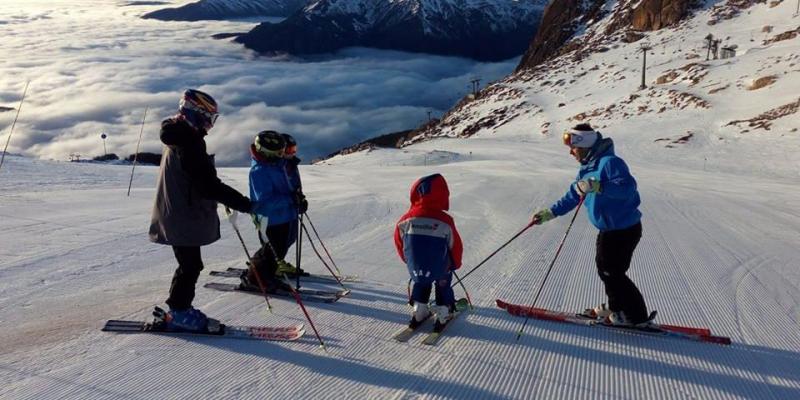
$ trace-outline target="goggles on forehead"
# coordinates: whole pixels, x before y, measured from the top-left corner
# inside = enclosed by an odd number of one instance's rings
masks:
[[[563,135],[563,143],[568,146],[572,146],[572,134],[569,132],[565,132]]]

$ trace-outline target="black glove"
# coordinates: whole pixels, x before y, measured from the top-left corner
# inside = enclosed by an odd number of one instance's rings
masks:
[[[295,205],[297,206],[299,215],[300,214],[305,214],[308,209],[308,202],[305,197],[303,193],[299,191],[295,193]]]

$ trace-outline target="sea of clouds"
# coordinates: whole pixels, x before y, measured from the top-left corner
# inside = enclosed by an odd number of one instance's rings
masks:
[[[308,161],[370,137],[416,127],[428,118],[428,110],[437,118],[470,90],[470,79],[480,77],[483,83],[500,78],[512,71],[518,59],[497,63],[479,63],[468,59],[358,48],[347,49],[332,55],[310,58],[262,57],[228,40],[214,40],[211,35],[224,32],[246,32],[256,24],[252,21],[167,22],[141,19],[140,14],[165,6],[145,2],[126,2],[107,0],[0,0],[0,107],[17,107],[26,81],[31,81],[9,148],[9,152],[65,161],[74,152],[84,158],[104,154],[100,133],[107,133],[107,150],[124,157],[135,151],[145,107],[149,107],[140,151],[161,152],[158,132],[160,121],[174,114],[181,92],[190,86],[210,93],[220,104],[221,116],[207,139],[210,152],[215,153],[218,165],[237,166],[247,165],[249,144],[258,131],[269,129],[292,133],[299,141],[300,156]],[[0,112],[0,140],[4,145],[15,111]]]

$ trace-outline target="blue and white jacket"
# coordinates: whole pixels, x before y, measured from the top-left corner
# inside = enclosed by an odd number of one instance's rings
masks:
[[[613,142],[609,137],[597,141],[590,151],[587,160],[583,161],[575,181],[581,180],[596,179],[600,184],[600,192],[586,194],[584,205],[591,223],[601,231],[606,231],[623,229],[633,226],[641,220],[641,213],[638,209],[640,198],[637,188],[637,184],[624,161],[615,155]],[[577,206],[580,200],[580,196],[573,182],[565,195],[550,208],[554,215],[559,216],[564,215]]]

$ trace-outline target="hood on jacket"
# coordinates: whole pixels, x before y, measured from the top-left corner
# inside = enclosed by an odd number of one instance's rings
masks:
[[[412,184],[410,192],[410,198],[412,207],[418,207],[432,209],[444,210],[445,211],[449,209],[449,190],[445,178],[439,174],[435,174],[423,177]]]
[[[597,141],[586,156],[586,157],[579,162],[583,165],[587,165],[594,162],[598,160],[607,153],[614,154],[614,146],[612,138],[604,138],[600,136]]]

